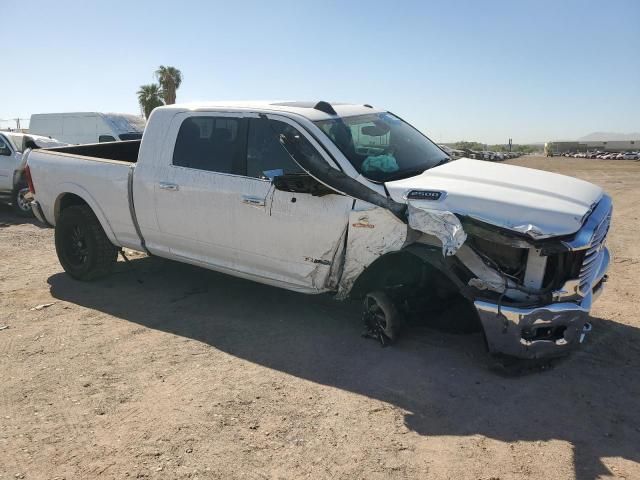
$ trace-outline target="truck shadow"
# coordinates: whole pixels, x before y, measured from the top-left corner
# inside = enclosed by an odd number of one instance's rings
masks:
[[[0,203],[0,227],[4,227],[12,225],[16,225],[29,224],[33,225],[39,228],[48,228],[40,222],[33,217],[22,217],[17,215],[13,212],[12,207],[4,203]]]
[[[100,311],[137,324],[199,341],[240,358],[304,379],[342,389],[392,404],[405,411],[405,426],[421,435],[470,437],[478,435],[505,442],[559,440],[572,444],[576,479],[589,479],[610,473],[602,460],[614,456],[640,463],[640,382],[637,371],[640,364],[640,329],[599,318],[594,319],[594,332],[582,349],[556,367],[545,372],[513,377],[500,376],[492,372],[479,335],[452,335],[421,328],[412,329],[396,346],[382,349],[376,342],[360,338],[359,304],[338,302],[326,295],[310,296],[289,292],[178,263],[152,258],[132,260],[136,275],[121,261],[113,277],[94,283],[77,282],[61,272],[48,278],[52,294],[55,298]],[[532,462],[545,462],[543,454]],[[549,472],[557,472],[556,466],[549,464]]]

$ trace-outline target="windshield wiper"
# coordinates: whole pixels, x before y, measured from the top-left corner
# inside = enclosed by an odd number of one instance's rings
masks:
[[[423,173],[427,170],[434,168],[449,162],[451,158],[445,157],[433,166],[426,168],[423,167],[410,170],[406,170],[399,172],[395,175],[393,175],[384,180],[385,182],[398,180],[401,179],[408,178],[419,175]]]
[[[422,173],[428,169],[425,168],[418,168],[420,169],[407,170],[399,172],[395,175],[393,175],[389,177],[385,180],[385,182],[398,180],[415,176],[422,174]]]

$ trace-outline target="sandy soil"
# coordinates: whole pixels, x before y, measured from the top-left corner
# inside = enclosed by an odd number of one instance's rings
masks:
[[[640,333],[638,279],[640,275],[640,162],[566,159],[523,158],[512,163],[571,174],[604,186],[614,196],[615,210],[610,244],[615,255],[608,287],[593,311],[594,331],[580,351],[551,368],[514,377],[492,372],[478,335],[456,336],[425,329],[412,329],[395,347],[382,349],[374,341],[362,339],[357,305],[340,303],[325,296],[310,297],[163,260],[139,257],[134,260],[135,274],[121,261],[114,276],[95,283],[76,283],[62,272],[53,249],[53,231],[13,217],[7,207],[0,208],[0,329],[0,373],[0,479],[152,478],[293,479],[303,478],[362,479],[413,478],[459,479],[640,478]]]

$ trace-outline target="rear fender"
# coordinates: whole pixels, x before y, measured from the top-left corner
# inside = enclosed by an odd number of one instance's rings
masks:
[[[72,194],[78,197],[86,203],[93,211],[111,243],[115,245],[120,245],[108,220],[107,217],[97,202],[88,191],[81,186],[77,184],[69,182],[65,182],[65,183],[58,185],[58,190],[64,192],[57,196],[54,206],[54,225],[60,217],[62,201],[65,195]]]

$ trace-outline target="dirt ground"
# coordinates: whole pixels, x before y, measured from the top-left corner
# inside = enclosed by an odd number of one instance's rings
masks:
[[[581,350],[550,368],[516,376],[499,375],[491,369],[479,335],[453,335],[422,328],[409,331],[396,346],[384,349],[372,340],[362,339],[358,305],[341,303],[327,296],[304,296],[169,261],[141,256],[134,258],[135,274],[121,261],[113,277],[93,283],[75,282],[62,272],[53,247],[53,231],[12,216],[8,207],[0,207],[0,329],[0,366],[0,479],[156,478],[285,479],[313,478],[350,479],[424,478],[443,479],[568,479],[615,478],[640,479],[640,333],[638,280],[640,276],[640,162],[528,157],[510,162],[573,175],[600,184],[614,197],[615,211],[609,243],[614,255],[609,284],[592,312],[594,329]]]

